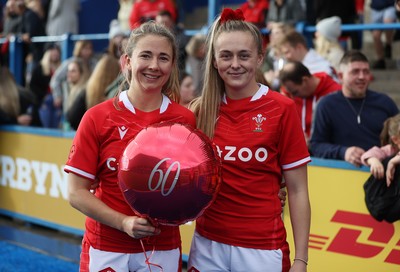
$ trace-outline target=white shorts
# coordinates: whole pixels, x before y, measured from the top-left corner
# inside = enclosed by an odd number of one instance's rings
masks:
[[[203,237],[195,231],[193,238],[188,263],[188,272],[209,272],[213,271],[250,272],[248,271],[257,272],[282,272],[283,268],[283,252],[280,250],[264,250],[238,247],[216,242]]]
[[[146,262],[146,258],[144,253],[137,253],[133,254],[119,253],[97,250],[90,246],[89,251],[89,271],[108,271],[107,268],[114,269],[109,271],[126,272],[132,271],[139,272],[146,272],[150,271],[149,266]],[[159,251],[147,251],[146,253],[149,260],[151,271],[155,272],[162,271],[167,271],[178,272],[179,270],[181,261],[179,248],[173,250]]]

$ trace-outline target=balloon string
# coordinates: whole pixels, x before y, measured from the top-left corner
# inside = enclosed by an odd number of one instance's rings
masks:
[[[143,243],[142,239],[140,239],[141,246],[145,257],[145,262],[148,266],[150,272],[152,272],[151,266],[154,266],[160,268],[161,272],[163,272],[163,270],[162,266],[157,264],[153,263],[150,262],[150,258],[152,257],[155,252],[155,246],[154,244],[153,249],[150,255],[148,256]]]

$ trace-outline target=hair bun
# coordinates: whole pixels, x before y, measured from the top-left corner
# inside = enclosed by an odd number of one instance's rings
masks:
[[[244,21],[245,19],[243,13],[241,9],[236,9],[235,11],[229,8],[224,8],[221,14],[220,22],[223,23],[224,23],[230,20],[237,20]]]

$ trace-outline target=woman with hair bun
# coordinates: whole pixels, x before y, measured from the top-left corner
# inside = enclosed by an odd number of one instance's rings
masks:
[[[208,51],[206,56],[204,84],[201,96],[193,102],[193,109],[197,117],[197,127],[207,134],[215,143],[222,159],[222,181],[220,190],[215,201],[196,222],[196,229],[192,243],[188,266],[189,271],[236,271],[303,272],[307,270],[310,221],[310,207],[307,183],[307,164],[310,159],[297,111],[293,101],[257,82],[257,72],[263,61],[262,37],[258,28],[254,25],[245,21],[241,10],[224,9],[211,27],[207,40]],[[281,216],[282,208],[278,195],[283,179],[286,183],[295,244],[293,265],[291,265],[285,227]]]

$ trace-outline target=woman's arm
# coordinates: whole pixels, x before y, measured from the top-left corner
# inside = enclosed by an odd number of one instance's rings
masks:
[[[389,161],[387,165],[386,174],[386,178],[387,186],[389,187],[394,177],[395,172],[396,168],[397,165],[400,164],[400,155],[398,154],[391,159]]]
[[[90,192],[91,186],[91,181],[81,177],[70,172],[68,176],[69,190],[68,192],[69,196],[69,201],[70,205],[87,216],[92,218],[97,221],[126,233],[132,237],[138,239],[152,235],[159,234],[160,230],[151,225],[151,224],[147,219],[136,216],[129,216],[116,211],[112,209]]]
[[[306,271],[306,262],[308,262],[308,247],[311,216],[311,211],[308,191],[307,170],[307,166],[306,165],[290,170],[284,171],[284,176],[288,192],[288,196],[290,215],[293,233],[295,249],[294,262],[290,271]]]

